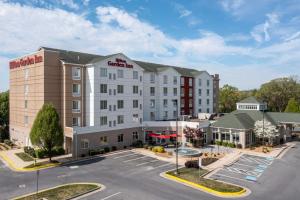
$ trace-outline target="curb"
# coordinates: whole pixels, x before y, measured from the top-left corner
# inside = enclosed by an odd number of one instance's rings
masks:
[[[184,179],[179,178],[168,174],[166,174],[166,172],[159,174],[164,178],[180,183],[185,185],[199,190],[215,196],[226,198],[236,198],[248,196],[250,193],[251,192],[243,187],[242,188],[244,189],[238,192],[220,192],[202,185],[191,182]],[[241,187],[240,185],[239,187]]]
[[[51,163],[40,166],[29,168],[22,168],[16,167],[12,161],[5,155],[1,152],[0,151],[0,156],[2,159],[3,160],[7,163],[10,169],[17,172],[30,172],[39,170],[46,169],[59,166],[60,165],[62,164],[60,163]]]
[[[65,200],[75,199],[79,199],[77,198],[84,196],[88,196],[97,192],[104,190],[106,187],[104,185],[97,183],[80,182],[77,183],[69,183],[56,186],[45,189],[39,191],[39,193],[50,190],[58,188],[64,186],[80,184],[88,184],[97,185],[99,188],[94,189],[78,195],[71,198]],[[20,196],[12,198],[12,200],[17,200],[17,199],[25,197],[36,194],[37,193],[34,192]]]

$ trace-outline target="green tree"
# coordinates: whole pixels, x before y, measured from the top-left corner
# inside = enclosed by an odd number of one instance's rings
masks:
[[[1,93],[0,94],[0,141],[4,140],[9,138],[9,91]]]
[[[57,146],[62,146],[63,142],[63,132],[61,127],[60,124],[59,116],[56,110],[52,104],[44,104],[42,108],[38,113],[35,120],[30,133],[30,138],[33,145],[36,145],[45,150],[47,154],[49,157],[49,161],[51,162],[53,148]]]
[[[240,99],[240,94],[237,88],[226,84],[220,89],[219,104],[219,111],[223,113],[226,113],[231,112],[236,109],[236,104]]]
[[[271,111],[283,112],[285,109],[288,103],[289,99],[294,98],[299,101],[300,97],[300,85],[294,77],[291,77],[287,78],[282,78],[276,79],[262,85],[260,89],[258,91],[256,97],[261,100],[268,103],[268,109]]]
[[[288,102],[288,105],[286,107],[285,112],[295,112],[299,113],[300,111],[300,106],[299,102],[297,102],[295,98],[291,98]]]

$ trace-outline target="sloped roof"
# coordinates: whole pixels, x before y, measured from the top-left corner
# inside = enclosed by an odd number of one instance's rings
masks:
[[[93,54],[84,53],[80,52],[58,49],[46,47],[40,47],[39,50],[42,49],[51,51],[55,51],[59,53],[59,58],[64,61],[68,63],[80,64],[84,65],[85,64],[90,64],[94,63],[99,62],[117,54],[114,54],[105,56]],[[161,64],[146,62],[134,60],[132,60],[136,63],[146,71],[151,72],[160,72],[165,70],[169,68],[173,68],[174,69],[183,76],[185,76],[192,77],[200,74],[204,72],[205,71],[200,71],[193,69],[184,68],[175,66]]]
[[[300,113],[287,113],[271,112],[267,112],[263,113],[262,111],[252,110],[236,110],[222,117],[214,123],[213,122],[212,127],[232,128],[235,129],[250,129],[254,128],[254,125],[256,121],[261,120],[264,118],[263,117],[274,125],[278,125],[280,123],[289,123],[287,122],[296,123],[300,123]]]
[[[249,97],[248,97],[238,102],[239,103],[243,103],[258,104],[262,104],[263,102],[257,100],[255,97],[251,96]]]

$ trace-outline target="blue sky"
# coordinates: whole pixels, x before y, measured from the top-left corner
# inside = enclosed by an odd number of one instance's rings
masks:
[[[134,59],[156,62],[194,68],[201,70],[207,70],[210,74],[219,73],[221,78],[221,85],[230,84],[242,89],[248,89],[257,88],[263,83],[275,78],[300,74],[300,0],[214,0],[179,0],[175,1],[159,0],[54,0],[50,1],[40,0],[22,0],[16,1],[0,0],[0,71],[1,75],[0,84],[0,91],[7,90],[9,77],[8,60],[35,51],[42,46],[94,53],[103,55],[121,52]]]

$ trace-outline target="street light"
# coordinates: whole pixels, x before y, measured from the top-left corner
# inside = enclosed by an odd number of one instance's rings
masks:
[[[175,144],[176,150],[176,174],[179,174],[178,165],[178,101],[176,100],[172,100],[175,102],[176,106],[176,146]]]

